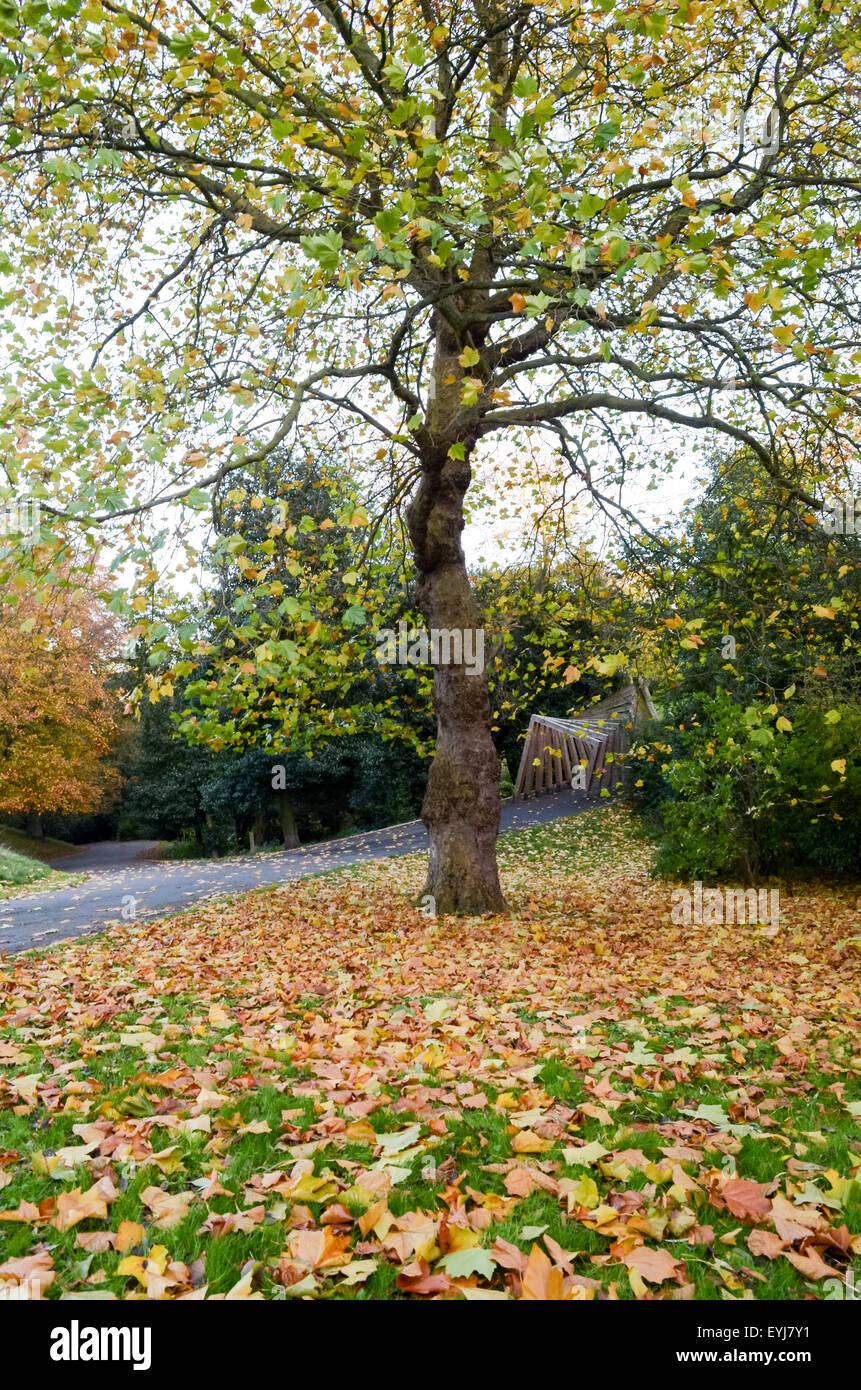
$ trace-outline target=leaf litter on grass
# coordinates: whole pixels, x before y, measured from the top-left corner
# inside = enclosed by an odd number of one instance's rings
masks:
[[[861,1059],[856,889],[810,885],[783,903],[777,935],[747,926],[679,926],[671,923],[671,885],[649,878],[649,852],[625,808],[615,807],[512,835],[500,844],[510,917],[430,921],[410,904],[422,893],[420,857],[380,862],[203,906],[173,918],[112,927],[104,935],[4,962],[0,976],[0,1287],[28,1283],[40,1296],[178,1299],[441,1298],[546,1300],[835,1297],[861,1262]]]

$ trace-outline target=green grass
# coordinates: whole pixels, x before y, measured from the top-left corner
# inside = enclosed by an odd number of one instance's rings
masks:
[[[68,842],[50,837],[34,838],[19,830],[5,826],[0,828],[0,850],[6,848],[26,857],[42,862],[55,859],[64,855],[74,853],[79,847]]]
[[[85,879],[86,875],[69,873],[53,870],[48,863],[21,853],[18,848],[12,848],[3,840],[3,836],[19,834],[5,829],[0,832],[0,901],[25,895],[32,891],[52,891],[77,884]],[[23,834],[19,838],[26,843],[42,843],[30,841]],[[63,842],[47,840],[48,846],[57,845]]]
[[[656,1131],[631,1126],[656,1125],[662,1113],[681,1113],[700,1104],[728,1105],[726,1086],[666,1088],[659,1097],[644,1095],[642,1105],[620,1105],[609,1128],[592,1118],[578,1132],[578,1139],[599,1140],[607,1147],[639,1149],[660,1172],[608,1173],[605,1163],[578,1164],[563,1161],[563,1144],[541,1156],[558,1164],[554,1176],[593,1179],[602,1202],[612,1190],[665,1190],[671,1182],[670,1165],[660,1151],[667,1140]],[[803,1277],[786,1262],[754,1260],[744,1243],[747,1229],[729,1213],[720,1213],[694,1197],[696,1219],[714,1228],[714,1242],[708,1249],[691,1246],[668,1226],[660,1242],[685,1263],[698,1300],[717,1300],[749,1290],[756,1299],[802,1299],[807,1289]],[[465,1113],[435,1147],[410,1161],[410,1175],[390,1191],[389,1207],[393,1215],[435,1208],[442,1187],[425,1176],[429,1152],[439,1163],[451,1155],[464,1175],[460,1187],[506,1195],[502,1175],[488,1172],[486,1166],[511,1157],[506,1115],[490,1106],[485,1111]],[[152,1232],[131,1254],[164,1245],[171,1258],[190,1264],[205,1253],[208,1293],[226,1293],[237,1281],[237,1271],[248,1259],[261,1262],[260,1283],[268,1298],[285,1296],[270,1274],[285,1246],[283,1215],[275,1205],[271,1218],[248,1233],[231,1233],[216,1240],[199,1229],[206,1210],[196,1204],[177,1227]],[[218,1181],[237,1195],[252,1175],[276,1166],[290,1170],[291,1160],[272,1151],[283,1109],[296,1107],[304,1113],[294,1122],[303,1127],[316,1118],[312,1099],[289,1088],[311,1075],[282,1059],[280,1079],[289,1083],[284,1092],[263,1084],[237,1106],[234,1100],[219,1113],[226,1119],[268,1122],[271,1133],[247,1135],[233,1142]],[[71,1128],[81,1117],[75,1112],[51,1115],[34,1134],[31,1118],[6,1112],[3,1124],[3,1148],[29,1154],[30,1162],[3,1191],[3,1205],[14,1208],[22,1198],[35,1203],[58,1194],[57,1176],[44,1171],[44,1157],[76,1140]],[[183,1135],[155,1124],[149,1138],[156,1153],[174,1146],[175,1171],[162,1172],[151,1163],[131,1171],[127,1187],[111,1207],[110,1225],[141,1220],[140,1192],[152,1184],[177,1193],[213,1172],[205,1134]],[[583,1256],[603,1254],[607,1239],[567,1216],[556,1197],[536,1190],[483,1234],[485,1246],[499,1237],[529,1251],[541,1227],[565,1250]],[[118,1047],[116,1052],[82,1061],[76,1075],[101,1083],[100,1113],[116,1119],[154,1117],[160,1089],[151,1080],[140,1084],[141,1058],[132,1048]],[[828,1098],[823,1086],[818,1099],[789,1103],[773,1113],[781,1134],[826,1130],[826,1144],[816,1147],[816,1161],[846,1172],[857,1133],[837,1102]],[[62,1233],[49,1232],[60,1278],[52,1297],[103,1272],[96,1286],[121,1297],[130,1289],[130,1279],[116,1275],[116,1253],[90,1255],[74,1245],[79,1227]],[[740,1136],[735,1154],[707,1148],[703,1158],[718,1167],[730,1161],[740,1174],[767,1183],[783,1171],[787,1149],[775,1136],[763,1131]],[[352,1299],[405,1298],[394,1283],[397,1270],[382,1264],[362,1286],[329,1288],[322,1296]],[[365,1143],[340,1142],[314,1154],[314,1170],[318,1175],[341,1171],[341,1163],[371,1165],[374,1154]],[[535,1082],[564,1104],[581,1090],[582,1073],[554,1060],[543,1065]],[[578,1267],[623,1297],[633,1297],[626,1273],[616,1262],[584,1268]],[[25,1255],[33,1248],[34,1231],[24,1223],[4,1230],[3,1258]],[[385,1108],[374,1113],[375,1132],[397,1131],[420,1117]],[[856,1182],[843,1197],[842,1217],[853,1231],[861,1227],[861,1189]],[[196,1067],[205,1064],[207,1049],[182,1043],[173,1048],[174,1059]],[[216,1196],[209,1203],[210,1212],[236,1211],[236,1197]],[[663,1045],[685,1045],[687,1030],[664,1030]],[[368,1204],[345,1193],[339,1199],[359,1213]],[[421,1080],[431,1088],[450,1084],[428,1071]],[[682,1164],[686,1172],[701,1178],[694,1165]],[[172,1017],[184,1016],[173,1000]],[[498,1096],[486,1087],[492,1103]]]
[[[47,864],[31,859],[0,843],[0,885],[8,884],[16,886],[36,882],[47,877],[51,872]]]

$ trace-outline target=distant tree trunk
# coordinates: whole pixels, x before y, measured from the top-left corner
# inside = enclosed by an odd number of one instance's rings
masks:
[[[251,853],[254,853],[257,848],[261,848],[265,842],[266,834],[266,815],[265,808],[262,808],[257,811],[254,822],[253,827],[249,833]]]
[[[421,813],[430,838],[426,893],[434,897],[435,912],[474,915],[506,910],[498,875],[495,846],[501,818],[500,765],[491,734],[491,711],[486,675],[461,663],[434,665],[434,706],[437,717],[437,745]],[[430,418],[433,435],[423,443],[420,484],[408,510],[408,524],[419,576],[418,599],[428,628],[474,634],[479,629],[480,617],[469,580],[460,538],[464,523],[463,502],[470,481],[469,442],[464,447],[464,459],[450,458],[444,427],[461,409],[457,344],[446,341],[447,329],[443,325],[437,329],[437,347]]]
[[[294,812],[289,795],[285,790],[278,790],[278,811],[284,849],[294,849],[300,847],[300,840],[297,831]]]
[[[26,834],[32,838],[40,839],[44,837],[44,833],[42,824],[41,813],[29,810],[26,814]]]

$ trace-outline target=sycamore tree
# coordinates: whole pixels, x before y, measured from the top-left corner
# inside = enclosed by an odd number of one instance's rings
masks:
[[[858,383],[859,103],[857,8],[834,0],[542,0],[400,0],[155,0],[140,7],[104,0],[2,0],[3,258],[8,376],[1,419],[8,490],[40,495],[61,553],[75,533],[107,539],[139,564],[141,584],[153,583],[152,541],[205,512],[213,489],[285,442],[339,449],[369,493],[405,509],[421,609],[429,627],[463,631],[481,626],[460,540],[473,469],[496,448],[527,459],[538,434],[591,496],[627,520],[626,477],[646,459],[669,465],[693,441],[717,434],[746,447],[789,494],[820,505],[827,443],[839,454],[850,437]],[[437,745],[422,813],[430,835],[428,888],[440,911],[474,913],[503,908],[494,850],[501,803],[486,680],[462,664],[434,670]]]

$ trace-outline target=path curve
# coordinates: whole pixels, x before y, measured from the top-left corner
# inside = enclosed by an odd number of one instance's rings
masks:
[[[207,898],[286,882],[335,868],[427,850],[427,834],[420,821],[415,821],[292,850],[216,860],[156,861],[139,858],[156,842],[109,842],[84,848],[80,857],[67,855],[55,865],[75,873],[88,857],[94,870],[85,883],[67,888],[0,901],[0,953],[10,955],[35,947],[43,947],[102,930],[112,920],[138,920],[185,909]],[[582,812],[600,803],[568,789],[526,801],[504,801],[501,831],[525,828]]]
[[[159,841],[153,840],[141,840],[139,841],[105,841],[83,846],[71,853],[65,853],[49,860],[52,868],[66,872],[74,873],[107,869],[123,868],[138,861],[157,848]]]

